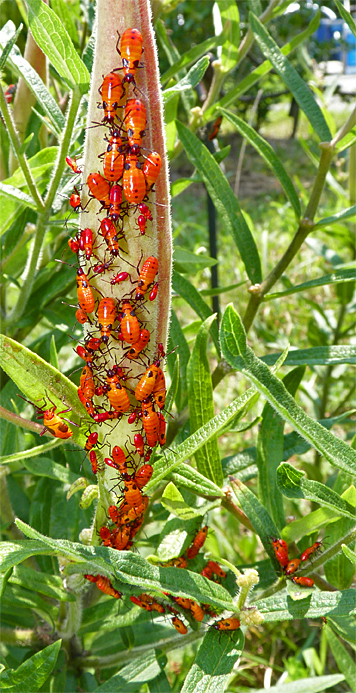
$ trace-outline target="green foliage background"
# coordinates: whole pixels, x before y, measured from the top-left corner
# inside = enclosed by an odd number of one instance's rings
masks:
[[[214,21],[213,2],[152,2],[159,49],[172,184],[173,225],[175,246],[174,293],[168,362],[170,388],[167,399],[173,415],[168,431],[167,450],[155,460],[154,475],[149,483],[150,515],[133,553],[85,545],[85,531],[92,523],[98,489],[82,449],[86,441],[82,428],[74,429],[74,443],[40,438],[29,407],[16,397],[19,390],[33,401],[48,393],[58,406],[65,395],[74,421],[81,424],[83,415],[76,393],[78,359],[71,348],[81,334],[64,302],[76,304],[73,268],[57,264],[54,258],[68,259],[66,217],[74,179],[65,166],[65,155],[81,157],[94,36],[94,4],[52,0],[49,9],[37,0],[28,0],[28,15],[24,3],[3,2],[0,41],[3,90],[22,76],[36,99],[22,138],[15,137],[2,90],[0,216],[2,242],[1,287],[2,331],[0,361],[3,368],[0,475],[2,625],[0,658],[3,689],[34,691],[255,691],[269,686],[277,693],[355,690],[354,566],[355,560],[355,456],[352,364],[356,356],[354,340],[356,120],[345,99],[333,100],[335,86],[323,89],[311,59],[322,57],[314,38],[321,14],[304,6],[299,13],[283,14],[289,2],[218,0],[222,31]],[[179,637],[165,621],[133,608],[128,595],[145,590],[186,596],[230,614],[241,606],[234,569],[255,568],[261,580],[245,604],[257,607],[265,622],[228,636],[193,621],[188,636]],[[156,565],[183,553],[204,517],[211,530],[203,550],[226,563],[229,577],[220,585],[200,577],[203,561],[199,554],[190,572]],[[270,543],[273,535],[286,539],[293,557],[324,536],[324,551],[299,573],[313,576],[316,587],[301,592],[281,575]],[[29,26],[50,61],[48,88],[23,57]],[[83,573],[105,574],[124,595],[122,604],[83,587]],[[217,212],[218,263],[210,255],[208,226],[213,222],[207,192]],[[297,137],[289,140],[292,124],[287,114],[292,100],[300,108]],[[208,143],[209,129],[220,113],[224,118],[218,138]],[[325,3],[343,16],[355,34],[353,19],[338,3]],[[234,192],[238,155],[243,165],[238,196]],[[211,268],[217,265],[221,284],[211,290]],[[247,145],[244,159],[241,153],[243,136]],[[214,316],[219,296],[220,316]]]

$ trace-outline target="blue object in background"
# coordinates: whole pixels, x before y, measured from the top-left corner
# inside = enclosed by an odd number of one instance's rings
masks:
[[[345,74],[356,74],[356,38],[346,23],[345,23],[343,27],[343,38],[346,43],[345,55],[344,62],[344,68]]]

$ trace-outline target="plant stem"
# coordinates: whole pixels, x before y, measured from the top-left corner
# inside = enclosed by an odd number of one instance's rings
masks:
[[[44,203],[33,178],[31,170],[28,164],[27,157],[21,151],[21,146],[13,120],[12,114],[5,97],[2,87],[0,87],[0,108],[3,116],[10,140],[19,164],[34,202],[36,204],[38,212],[44,209]]]
[[[39,215],[34,240],[27,276],[21,289],[17,303],[14,308],[4,321],[4,325],[12,332],[17,328],[17,324],[24,312],[31,293],[43,244],[47,223],[52,211],[52,206],[65,166],[65,158],[69,149],[73,129],[81,98],[80,90],[73,90],[72,96],[66,121],[66,125],[60,145],[57,159],[52,179],[45,200],[43,210]]]
[[[255,533],[254,529],[247,517],[239,507],[232,501],[230,488],[225,491],[225,497],[220,504],[240,521],[239,522],[243,525],[248,529]]]
[[[331,142],[331,145],[335,147],[337,143],[345,137],[356,124],[356,107],[355,107],[345,124],[344,124],[335,136]]]
[[[238,55],[238,59],[237,66],[246,55],[251,47],[254,41],[254,35],[250,27],[249,28],[244,38],[239,47]],[[263,24],[267,23],[272,16],[274,11],[275,7],[279,4],[280,0],[271,0],[269,5],[259,18],[259,19]]]
[[[0,406],[0,417],[8,421],[13,424],[34,432],[40,434],[43,429],[43,425],[30,421]],[[48,431],[44,435],[48,436],[53,437]]]

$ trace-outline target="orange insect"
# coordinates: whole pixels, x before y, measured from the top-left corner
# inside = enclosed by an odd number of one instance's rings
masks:
[[[288,555],[288,548],[287,543],[283,540],[275,538],[272,538],[272,542],[273,546],[277,559],[282,567],[285,568],[288,564],[289,560]]]
[[[181,619],[176,616],[175,615],[172,619],[172,623],[175,628],[179,633],[183,635],[187,633],[188,631],[187,627],[185,625]]]
[[[312,546],[308,548],[302,553],[301,557],[301,561],[303,562],[309,559],[312,554],[321,550],[320,547],[322,546],[322,542],[320,541],[316,541]]]
[[[153,219],[153,218],[150,210],[146,204],[142,202],[138,205],[138,206],[140,213],[145,216],[145,218],[150,220],[151,222]]]
[[[119,600],[123,595],[113,587],[110,581],[107,577],[98,575],[99,576],[94,576],[85,574],[84,577],[92,582],[95,582],[98,588],[99,589],[106,594],[114,597]]]
[[[183,608],[186,609],[190,609],[192,602],[190,599],[181,597],[175,597],[171,595],[170,594],[171,597],[175,602],[177,604]]]
[[[102,100],[102,105],[104,113],[103,123],[113,124],[122,94],[122,88],[121,77],[114,72],[110,72],[104,77],[103,82],[99,90]]]
[[[108,147],[104,155],[103,166],[103,171],[106,179],[111,182],[119,181],[122,176],[125,158],[122,149],[122,141],[117,130],[115,130],[110,138]]]
[[[166,427],[167,425],[164,417],[162,413],[158,413],[159,421],[159,434],[158,441],[161,447],[166,444]]]
[[[87,399],[84,394],[80,386],[77,391],[78,397],[90,416],[93,418],[96,416],[95,410],[91,400]]]
[[[120,217],[121,204],[122,200],[122,188],[116,184],[111,187],[109,198],[110,202],[110,206],[108,214],[116,224]]]
[[[120,327],[122,335],[124,340],[130,344],[134,344],[139,341],[140,335],[140,325],[135,313],[131,305],[127,300],[122,303],[122,311],[119,317],[120,319]]]
[[[158,289],[158,283],[155,283],[149,295],[149,300],[152,302],[157,297]]]
[[[94,474],[96,475],[98,470],[97,456],[94,450],[91,450],[89,453],[89,457],[93,473]]]
[[[130,407],[130,403],[129,398],[126,391],[122,385],[118,382],[114,382],[109,385],[109,390],[107,391],[107,395],[112,408],[116,412],[124,413],[128,411]]]
[[[73,208],[74,212],[78,213],[80,209],[84,209],[82,207],[81,200],[80,196],[76,188],[74,188],[75,193],[72,193],[69,199],[69,203],[72,208]]]
[[[118,550],[124,550],[127,546],[130,540],[130,528],[124,525],[119,527],[113,531],[114,547]]]
[[[98,308],[98,326],[101,332],[102,340],[106,345],[108,343],[109,339],[116,316],[116,307],[114,299],[110,297],[101,299]]]
[[[142,496],[141,492],[139,488],[135,482],[135,480],[130,478],[128,474],[125,478],[124,494],[125,500],[129,505],[133,507],[141,505],[142,501]]]
[[[73,433],[60,417],[61,414],[71,411],[70,407],[56,414],[57,406],[49,400],[53,406],[48,409],[43,409],[20,395],[18,395],[20,398],[29,403],[36,409],[36,418],[43,418],[43,423],[44,427],[39,436],[43,436],[47,429],[54,437],[65,439],[72,437]],[[69,422],[73,424],[70,420]]]
[[[136,154],[132,154],[128,153],[125,158],[125,162],[123,174],[123,190],[128,202],[139,203],[143,200],[146,194],[146,179]]]
[[[220,631],[232,631],[237,630],[240,626],[240,621],[237,617],[234,617],[230,618],[222,619],[213,624],[213,628]]]
[[[68,245],[72,252],[76,253],[76,254],[78,253],[80,248],[78,240],[75,238],[70,238],[68,241]]]
[[[91,368],[87,365],[85,365],[82,371],[80,378],[80,386],[85,398],[90,401],[94,396],[95,392],[95,385],[93,377],[93,372]]]
[[[99,173],[94,172],[89,174],[87,178],[87,183],[90,191],[93,197],[100,201],[100,202],[105,208],[110,206],[109,192],[110,194],[110,185],[108,181]]]
[[[85,449],[86,451],[90,451],[96,444],[97,446],[98,438],[98,433],[96,432],[92,432],[87,438],[86,444],[85,445]]]
[[[114,461],[117,466],[117,467],[122,474],[127,473],[127,464],[126,457],[122,449],[118,446],[114,446],[112,450],[112,456]]]
[[[143,172],[146,182],[147,191],[151,190],[151,189],[156,181],[160,172],[162,163],[160,155],[156,152],[152,152],[146,160],[143,167]]]
[[[312,587],[314,584],[314,580],[311,578],[302,576],[298,577],[299,576],[293,576],[291,579],[294,583],[303,586],[308,587]]]
[[[115,226],[112,220],[108,216],[101,221],[100,228],[101,233],[106,243],[111,254],[115,256],[119,256],[119,247],[117,233]]]
[[[87,314],[93,312],[95,308],[95,302],[93,294],[88,280],[82,268],[77,269],[77,292],[78,302],[81,309]]]
[[[189,607],[191,612],[194,619],[199,622],[203,621],[204,617],[204,612],[202,608],[197,602],[193,601],[192,600],[190,607]]]
[[[143,400],[142,405],[142,421],[146,436],[147,443],[149,447],[154,447],[158,441],[159,435],[159,431],[160,423],[158,415],[154,410],[152,401],[148,398]]]
[[[80,233],[79,244],[80,249],[85,252],[86,260],[89,260],[91,257],[93,249],[93,236],[91,228],[86,228]]]
[[[187,552],[187,559],[193,559],[197,555],[200,549],[204,545],[207,535],[209,527],[205,526],[199,530]]]
[[[135,74],[141,58],[143,49],[143,39],[139,30],[135,28],[129,28],[122,34],[120,46],[120,50],[117,49],[122,59],[124,76],[122,82],[122,83],[135,84]]]
[[[165,378],[163,373],[160,368],[157,376],[155,385],[152,393],[156,404],[161,410],[165,404],[166,393]]]
[[[301,562],[302,561],[298,558],[293,558],[295,559],[290,560],[284,570],[285,574],[289,576],[290,575],[297,571],[298,568]]]
[[[156,387],[157,379],[160,378],[161,383],[163,378],[164,383],[164,375],[159,365],[160,362],[157,360],[148,366],[145,373],[140,380],[135,390],[135,396],[138,401],[148,398],[151,393],[153,392]]]
[[[100,528],[99,534],[102,541],[105,546],[111,546],[112,544],[112,534],[108,528],[104,526]]]
[[[209,141],[211,141],[215,138],[216,138],[219,132],[222,120],[222,116],[220,115],[213,124],[212,127],[211,132],[210,132],[208,137]]]
[[[85,324],[87,321],[88,323],[88,317],[85,311],[81,309],[77,309],[77,310],[75,314],[76,320],[81,324]]]
[[[142,300],[149,287],[153,283],[159,268],[158,260],[153,256],[149,256],[143,264],[139,276],[138,283],[136,291],[135,300]]]
[[[150,337],[150,333],[148,329],[144,328],[145,329],[141,330],[139,339],[128,351],[126,356],[130,359],[136,359],[143,350],[147,345],[149,341]]]
[[[125,118],[128,140],[130,148],[130,152],[133,154],[139,154],[142,142],[142,138],[145,134],[146,120],[146,110],[144,104],[138,99],[131,98],[127,101],[125,109]]]
[[[153,473],[153,469],[152,465],[148,464],[144,464],[135,472],[134,480],[137,486],[141,489],[148,483],[151,478]]]
[[[75,174],[81,174],[82,172],[82,171],[78,166],[75,158],[72,158],[68,156],[67,158],[66,156],[66,162],[69,167],[70,165],[70,167]]]
[[[225,578],[226,577],[226,573],[216,562],[209,560],[206,566],[206,567],[211,573],[216,575],[221,578]],[[200,573],[203,574],[203,573],[204,572]]]

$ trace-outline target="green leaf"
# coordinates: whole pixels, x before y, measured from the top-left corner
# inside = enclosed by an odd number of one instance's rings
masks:
[[[23,458],[29,459],[45,453],[54,449],[58,447],[65,442],[61,439],[54,439],[48,443],[41,445],[35,447],[30,449],[24,450],[8,455],[0,457],[0,464],[10,463],[22,460]]]
[[[283,291],[265,295],[263,300],[266,301],[304,291],[321,286],[332,284],[337,284],[347,282],[355,282],[356,280],[355,269],[347,269],[345,270],[341,269],[337,270],[331,274],[325,275],[316,279],[308,281],[298,285],[290,287],[289,289]]]
[[[314,347],[307,349],[296,349],[290,350],[284,364],[286,366],[293,366],[306,365],[310,366],[323,365],[335,365],[345,363],[356,364],[356,349],[355,345],[335,345],[337,346]],[[273,366],[279,358],[280,354],[269,354],[260,359],[269,366]]]
[[[167,485],[161,498],[161,503],[169,512],[182,519],[188,520],[196,517],[200,517],[202,513],[186,504],[182,495],[172,482]]]
[[[199,602],[208,603],[218,608],[234,610],[232,598],[226,589],[202,576],[183,569],[167,568],[163,570],[149,564],[143,557],[128,551],[120,551],[102,546],[94,547],[68,541],[52,539],[42,534],[17,518],[16,523],[19,528],[30,540],[11,542],[1,542],[0,547],[0,571],[5,572],[8,568],[18,564],[33,555],[59,555],[69,559],[66,574],[88,573],[101,574],[120,581],[120,589],[125,590],[129,593],[134,585],[145,591],[154,590],[169,592],[175,596],[185,596]]]
[[[348,25],[355,37],[356,35],[356,25],[352,17],[352,16],[346,9],[340,0],[334,0],[335,3],[341,16]]]
[[[190,429],[192,434],[214,417],[213,391],[209,363],[207,356],[207,343],[210,328],[216,316],[211,316],[204,321],[198,331],[187,370],[188,386],[188,397],[190,420]],[[221,487],[223,483],[223,476],[217,438],[213,438],[209,443],[201,447],[195,455],[196,464],[198,472],[212,481],[217,485]]]
[[[171,693],[171,688],[167,677],[163,669],[158,676],[153,680],[148,682],[149,693]]]
[[[71,411],[68,416],[81,420],[85,418],[86,413],[78,398],[76,385],[54,368],[48,364],[36,354],[10,338],[0,335],[0,364],[3,369],[15,383],[28,399],[32,401],[50,398],[56,406],[63,410],[63,402],[66,408],[71,407]],[[84,448],[86,438],[79,428],[73,425],[73,440]]]
[[[230,477],[230,482],[239,505],[250,521],[255,531],[260,538],[263,545],[278,573],[280,573],[280,567],[275,555],[271,539],[271,537],[279,537],[279,532],[267,510],[263,506],[253,492],[238,479]]]
[[[170,518],[164,525],[159,537],[159,544],[157,550],[157,555],[149,557],[150,563],[156,564],[162,561],[167,562],[182,555],[193,539],[201,525],[202,516],[197,517],[185,520],[178,518]]]
[[[352,550],[346,545],[344,545],[343,543],[342,548],[344,554],[348,559],[350,561],[354,564],[356,561],[356,552]]]
[[[166,140],[167,154],[169,159],[171,159],[173,155],[177,135],[176,126],[176,122],[179,101],[181,93],[177,92],[174,97],[170,99],[165,103],[164,108],[164,116],[165,128]]]
[[[286,421],[333,465],[351,474],[356,472],[356,453],[352,448],[325,429],[317,422],[310,418],[287,391],[282,382],[269,370],[268,366],[255,356],[252,350],[246,343],[246,334],[241,319],[231,304],[227,308],[223,317],[220,334],[223,354],[225,358],[232,367],[242,371],[253,383],[258,391],[265,396],[267,400],[279,414]]]
[[[235,0],[217,0],[217,4],[220,12],[222,24],[227,35],[220,51],[218,52],[221,63],[221,71],[226,74],[236,66],[238,59],[238,50],[240,42],[240,36],[239,13]]]
[[[56,642],[46,647],[23,662],[16,670],[10,669],[1,672],[0,677],[2,690],[6,691],[16,693],[20,690],[24,690],[28,693],[35,693],[40,690],[55,666],[61,645],[61,640],[57,640]]]
[[[15,73],[23,78],[27,85],[34,95],[37,100],[41,105],[55,130],[58,136],[64,128],[65,124],[65,119],[55,100],[50,93],[36,71],[21,54],[17,46],[14,46],[9,56],[8,63]],[[7,39],[7,37],[13,26],[12,22],[8,22],[0,32],[0,45],[3,46]]]
[[[299,199],[293,184],[282,163],[269,143],[255,131],[255,129],[234,114],[224,109],[219,110],[232,124],[248,142],[252,145],[273,171],[280,182],[294,210],[297,222],[301,215],[301,211]]]
[[[351,564],[344,553],[338,553],[325,562],[324,566],[324,570],[326,578],[333,586],[341,590],[349,587],[353,580],[356,568],[355,564]],[[341,540],[353,529],[356,520],[346,517],[342,517],[327,527],[326,534],[328,537],[328,542],[332,545]],[[354,509],[356,505],[356,487],[352,485],[344,491],[341,497],[343,501],[349,503]],[[353,542],[350,550],[355,546],[355,542]]]
[[[296,469],[288,463],[284,462],[279,467],[277,471],[277,480],[279,488],[284,495],[289,498],[302,498],[314,501],[346,517],[353,519],[355,518],[355,508],[334,491],[323,484],[319,482],[309,480],[304,477],[304,473]]]
[[[178,82],[173,86],[163,91],[163,97],[165,104],[169,100],[174,97],[177,92],[184,92],[197,86],[202,79],[209,65],[210,61],[208,56],[203,56],[205,57],[200,58],[196,64],[191,68],[185,77]]]
[[[218,110],[229,106],[236,101],[239,97],[245,93],[264,76],[272,69],[272,65],[269,60],[265,60],[262,64],[248,74],[237,86],[232,89],[222,98],[205,111],[204,116],[204,123],[208,122],[216,116]],[[307,29],[291,39],[291,41],[284,45],[281,49],[281,54],[287,55],[308,38],[316,31],[319,25],[321,15],[319,10],[310,21]]]
[[[356,128],[352,128],[347,134],[338,143],[336,147],[336,153],[340,153],[351,146],[356,142]]]
[[[321,110],[314,98],[306,83],[284,55],[274,40],[263,25],[255,15],[250,12],[250,25],[261,50],[270,61],[276,71],[287,85],[301,109],[307,117],[321,141],[330,141],[332,137],[328,126]]]
[[[344,676],[346,681],[354,693],[356,692],[356,669],[355,662],[328,624],[326,624],[325,629],[326,637],[334,658],[339,669]]]
[[[52,366],[58,370],[59,370],[58,354],[57,352],[54,333],[52,335],[50,345],[50,362]]]
[[[326,526],[335,521],[340,517],[340,513],[329,508],[321,507],[305,516],[285,526],[282,531],[281,535],[284,540],[288,543],[298,540],[308,535],[312,534],[319,529]]]
[[[37,210],[37,206],[31,197],[17,188],[0,182],[0,195],[7,197],[13,200],[17,200],[17,204],[23,204],[28,207],[34,210]]]
[[[217,260],[206,255],[198,255],[187,250],[179,246],[175,246],[173,256],[175,270],[180,273],[195,273],[200,270],[216,265],[218,261]]]
[[[68,501],[73,495],[79,491],[86,489],[89,485],[89,481],[84,477],[80,477],[75,480],[71,485],[66,495],[66,500]]]
[[[166,454],[165,462],[160,465],[155,463],[153,476],[145,488],[147,492],[156,485],[170,473],[178,467],[180,463],[191,457],[199,448],[220,432],[224,430],[227,424],[240,412],[244,412],[256,394],[254,388],[251,388],[242,395],[236,399],[226,408],[182,443],[172,452]]]
[[[184,487],[196,494],[196,495],[203,496],[223,497],[224,495],[222,491],[218,486],[187,464],[183,463],[178,466],[173,473],[168,475],[168,478],[172,480],[176,485]]]
[[[165,411],[170,412],[176,399],[178,391],[179,385],[179,353],[175,354],[174,368],[173,372],[171,376],[171,384],[167,392],[165,403]]]
[[[177,120],[177,127],[178,135],[185,149],[189,159],[201,174],[214,205],[223,218],[226,225],[233,237],[246,269],[248,276],[253,284],[261,281],[261,269],[260,260],[255,242],[236,198],[227,180],[216,161],[207,148],[184,124]]]
[[[70,38],[73,43],[79,44],[79,39],[77,30],[75,22],[71,11],[64,0],[52,0],[51,4],[54,11],[61,21],[62,24],[65,28]]]
[[[304,678],[287,683],[284,682],[279,685],[272,686],[268,689],[270,693],[319,693],[332,686],[338,686],[336,685],[345,679],[343,675],[336,674],[334,675],[327,675],[308,678]],[[249,689],[249,693],[260,693],[262,689]]]
[[[157,660],[156,651],[152,649],[134,660],[121,669],[119,673],[114,675],[104,683],[95,689],[96,693],[117,693],[120,691],[127,693],[132,693],[141,688],[144,683],[157,677],[160,673],[161,669]]]
[[[223,31],[217,36],[209,38],[199,44],[194,46],[186,52],[162,75],[161,80],[162,84],[166,83],[178,72],[184,68],[188,68],[198,60],[203,55],[216,46],[221,45],[225,39],[225,32]]]
[[[284,591],[267,598],[254,601],[253,604],[263,614],[265,622],[269,622],[309,618],[317,618],[323,616],[347,616],[355,609],[355,594],[353,589],[348,589],[343,591],[327,592],[314,591],[306,600],[293,601],[288,594]]]
[[[236,664],[243,651],[244,645],[244,636],[241,630],[228,634],[224,633],[220,634],[211,628],[206,634],[200,646],[195,660],[185,680],[181,693],[223,693],[231,677],[234,665]]]
[[[8,58],[10,53],[18,38],[22,30],[24,24],[20,24],[13,36],[7,41],[0,58],[0,70],[2,70]]]
[[[78,87],[82,94],[86,93],[89,87],[90,77],[88,70],[78,55],[66,30],[61,21],[53,10],[52,10],[40,0],[28,0],[29,20],[30,28],[36,42],[47,56],[55,68],[72,90]]]
[[[329,217],[324,218],[320,220],[316,223],[314,228],[320,228],[325,226],[329,226],[333,224],[348,218],[356,216],[356,205],[353,206],[336,214]]]
[[[187,383],[186,372],[187,366],[190,356],[190,352],[189,347],[175,312],[171,310],[170,330],[169,333],[168,350],[177,350],[179,357],[179,377],[178,390],[176,400],[177,409],[180,410],[186,404],[187,390]],[[173,378],[173,362],[174,356],[172,354],[167,356],[168,365],[171,378]]]
[[[280,531],[285,524],[282,495],[277,485],[276,471],[283,458],[284,432],[284,422],[267,401],[264,407],[262,417],[262,421],[259,430],[257,444],[257,457],[259,498]],[[283,382],[289,392],[294,395],[300,383],[305,371],[305,367],[298,367],[286,375]]]
[[[63,588],[63,582],[61,578],[57,576],[40,572],[31,568],[23,566],[16,566],[13,571],[9,581],[12,584],[18,585],[32,591],[38,592],[54,599],[62,601],[75,601],[76,597]]]
[[[173,269],[172,278],[172,287],[190,306],[202,320],[205,320],[211,316],[212,316],[212,311],[189,280],[174,270]],[[210,332],[218,353],[220,355],[220,350],[217,326],[215,322],[211,327]]]
[[[42,457],[37,459],[32,459],[24,458],[23,463],[26,469],[33,474],[39,476],[43,476],[58,480],[64,483],[71,484],[77,480],[77,474],[62,466],[45,457]]]
[[[245,279],[243,281],[229,285],[230,286],[220,286],[216,288],[212,289],[204,289],[200,291],[200,295],[203,296],[214,296],[223,294],[233,290],[246,283]]]

